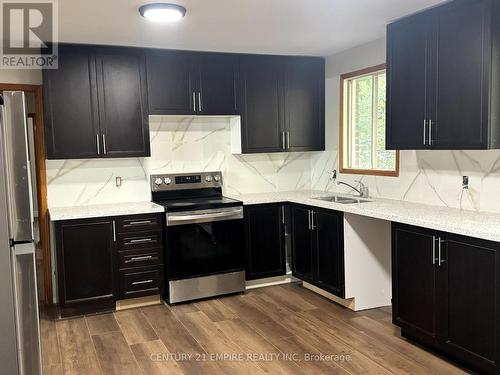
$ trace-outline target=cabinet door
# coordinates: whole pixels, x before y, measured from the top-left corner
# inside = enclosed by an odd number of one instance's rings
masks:
[[[287,151],[311,151],[324,150],[325,144],[325,62],[323,58],[300,57],[285,57],[285,125],[288,132],[287,139]]]
[[[490,2],[482,0],[457,0],[438,9],[438,18],[437,35],[435,41],[435,47],[437,51],[435,63],[437,66],[433,80],[436,84],[433,117],[435,121],[436,147],[440,149],[476,149],[487,148],[489,112],[489,93],[491,50],[490,25],[491,19]]]
[[[445,350],[468,363],[475,368],[481,369],[483,373],[491,372],[499,358],[499,351],[498,344],[499,340],[498,325],[500,321],[499,303],[500,299],[500,245],[496,243],[458,236],[449,235],[446,241],[443,245],[442,258],[444,262],[439,270],[440,284],[442,291],[439,299],[441,315],[440,333]]]
[[[195,98],[199,76],[194,66],[193,53],[174,51],[149,51],[147,54],[147,72],[149,107],[149,114],[154,115],[184,115],[195,114]]]
[[[242,85],[241,109],[242,143],[242,149],[243,153],[274,152],[284,151],[284,124],[283,101],[283,57],[269,56],[248,55],[240,58],[240,74]]]
[[[312,219],[315,232],[315,246],[312,247],[315,249],[315,257],[314,261],[315,267],[314,278],[317,286],[338,296],[344,298],[345,293],[344,272],[343,213],[334,211],[315,211]]]
[[[56,228],[59,302],[61,307],[61,314],[65,316],[110,309],[114,308],[113,253],[112,249],[113,245],[112,220],[104,218],[99,220],[82,220],[58,222]]]
[[[82,46],[68,46],[60,45],[59,50],[59,68],[55,70],[43,70],[43,79],[44,101],[47,159],[71,159],[99,157],[98,152],[99,121],[98,114],[95,57],[92,47]]]
[[[430,75],[429,69],[430,49],[429,45],[431,24],[431,19],[427,12],[419,15],[404,19],[388,26],[387,35],[387,100],[386,149],[423,149],[428,148],[429,133],[428,122],[430,118],[428,111]]]
[[[429,344],[435,344],[437,337],[436,288],[435,255],[436,238],[431,231],[419,228],[393,224],[392,242],[393,302],[393,319],[394,323],[417,338]]]
[[[310,228],[310,210],[307,206],[291,205],[292,247],[292,267],[293,275],[300,279],[309,282],[313,282],[313,266],[312,243],[312,232]]]
[[[142,51],[136,49],[114,48],[98,48],[97,53],[97,63],[100,122],[103,157],[137,157],[150,155],[150,143],[148,119],[145,61],[145,57]]]
[[[239,63],[238,56],[233,54],[204,53],[196,55],[196,58],[199,63],[200,75],[200,86],[199,91],[200,95],[197,99],[197,106],[196,110],[201,114],[208,115],[234,115],[239,114],[238,77]]]
[[[286,271],[285,244],[284,229],[284,205],[280,204],[270,204],[266,205],[249,206],[245,208],[246,250],[246,276],[247,280],[284,275]]]

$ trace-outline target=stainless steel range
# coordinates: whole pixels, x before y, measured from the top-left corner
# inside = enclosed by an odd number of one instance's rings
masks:
[[[170,304],[225,294],[241,292],[245,290],[243,204],[239,201],[224,197],[222,193],[222,172],[204,172],[203,173],[151,175],[152,201],[165,207],[165,270],[168,285],[165,298]]]

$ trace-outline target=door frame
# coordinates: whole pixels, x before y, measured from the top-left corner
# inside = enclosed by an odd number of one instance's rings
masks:
[[[50,238],[50,228],[47,197],[46,155],[45,142],[45,130],[43,118],[44,109],[43,108],[43,85],[22,84],[0,83],[0,91],[20,91],[34,93],[35,103],[34,130],[36,181],[39,221],[40,243],[43,259],[43,267],[44,295],[46,304],[51,304],[53,291],[52,280],[52,268]]]

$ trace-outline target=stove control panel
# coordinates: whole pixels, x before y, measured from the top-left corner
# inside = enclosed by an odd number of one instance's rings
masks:
[[[172,174],[150,175],[151,189],[153,192],[173,190],[181,190],[207,188],[217,188],[222,187],[222,173],[219,171],[215,172],[186,173],[180,174]]]

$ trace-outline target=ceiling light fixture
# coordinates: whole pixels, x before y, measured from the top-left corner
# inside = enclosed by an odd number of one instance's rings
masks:
[[[158,23],[171,23],[176,22],[180,20],[184,17],[186,13],[186,9],[179,5],[167,3],[153,3],[142,5],[139,9],[140,15],[150,21]]]

